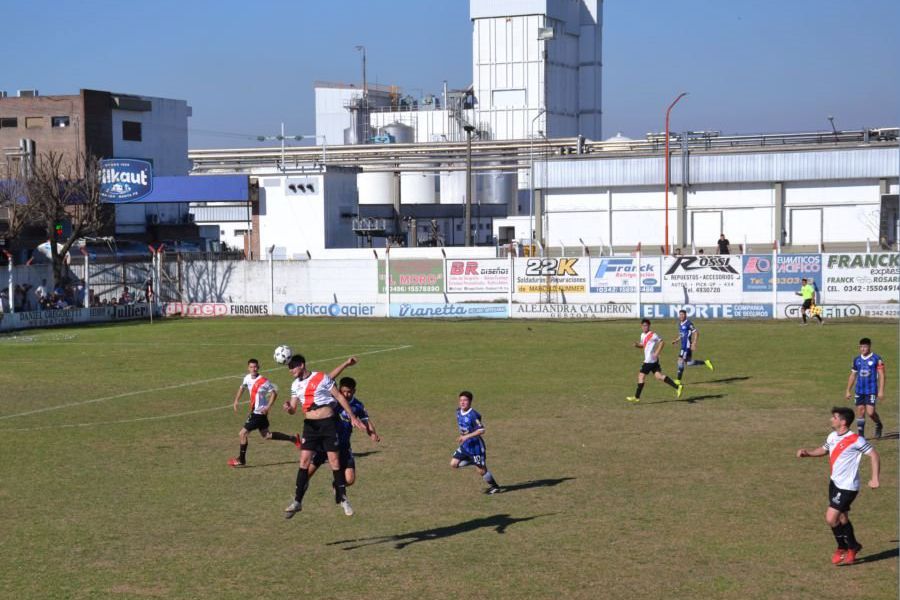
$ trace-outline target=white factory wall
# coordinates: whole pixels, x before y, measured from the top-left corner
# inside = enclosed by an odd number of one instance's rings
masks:
[[[307,250],[313,251],[325,248],[326,220],[324,194],[321,175],[313,175],[306,177],[291,176],[285,177],[263,177],[259,179],[260,189],[259,230],[260,248],[267,248],[274,245],[274,256],[281,258],[291,258],[304,256]],[[287,186],[291,183],[312,183],[315,192],[303,194],[292,193]]]

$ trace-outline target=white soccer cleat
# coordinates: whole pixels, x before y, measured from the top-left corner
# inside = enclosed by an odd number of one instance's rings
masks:
[[[300,502],[294,500],[284,511],[284,515],[285,519],[291,519],[294,515],[302,510],[302,506]]]
[[[354,515],[354,510],[349,502],[345,497],[340,504],[342,508],[345,515],[349,517]]]

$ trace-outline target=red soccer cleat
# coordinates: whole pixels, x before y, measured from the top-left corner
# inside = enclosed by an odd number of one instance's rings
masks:
[[[245,465],[246,464],[241,462],[236,458],[232,458],[228,460],[228,465],[232,467],[241,467]]]
[[[847,551],[842,564],[847,565],[853,565],[856,561],[856,556],[858,552],[862,550],[862,546],[860,545],[855,549],[851,549],[847,550]]]
[[[831,561],[833,565],[840,565],[844,558],[844,554],[848,551],[842,548],[837,548],[833,554]]]

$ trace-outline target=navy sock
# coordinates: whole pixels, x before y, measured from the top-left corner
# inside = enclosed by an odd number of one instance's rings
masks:
[[[492,487],[500,487],[489,470],[488,469],[483,476],[484,481]]]
[[[856,422],[858,433],[858,435],[863,436],[864,436],[865,424],[866,423],[865,418],[861,418],[863,419],[857,419]]]
[[[685,368],[683,364],[678,367],[677,378],[677,379],[681,380],[683,376],[683,373]]]

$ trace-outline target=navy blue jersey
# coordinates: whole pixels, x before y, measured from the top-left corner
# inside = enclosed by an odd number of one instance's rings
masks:
[[[693,334],[697,330],[693,323],[688,318],[684,322],[679,322],[679,332],[682,350],[689,350],[691,345],[691,338]]]
[[[883,363],[881,357],[874,353],[872,353],[866,357],[860,355],[854,358],[853,362],[852,369],[857,374],[856,387],[855,391],[857,395],[870,395],[878,393],[878,379],[881,375],[878,368],[883,368]]]
[[[350,439],[353,431],[353,427],[346,411],[339,406],[340,410],[338,414],[339,418],[338,423],[338,442],[339,446],[349,448],[350,446]],[[349,402],[352,411],[355,416],[364,423],[368,422],[369,417],[363,403],[354,396]]]
[[[464,435],[472,433],[480,429],[484,429],[481,416],[478,412],[471,408],[464,413],[460,408],[456,412],[460,435]],[[463,442],[460,447],[463,451],[473,455],[484,453],[484,444],[481,436],[476,436]]]

